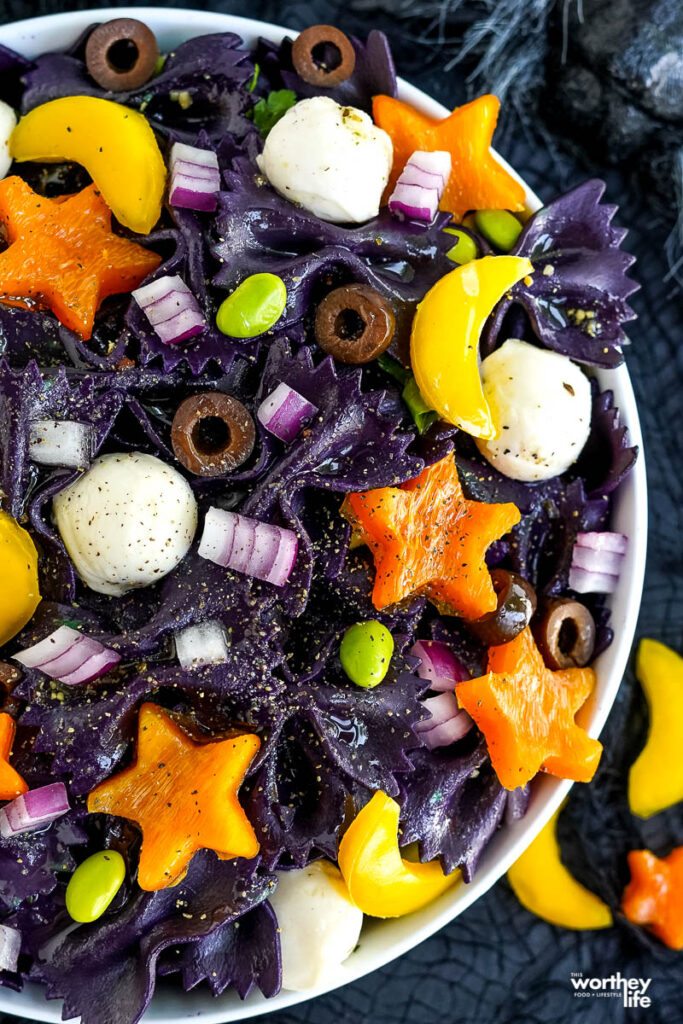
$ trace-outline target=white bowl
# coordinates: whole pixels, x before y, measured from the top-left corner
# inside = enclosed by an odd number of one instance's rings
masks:
[[[471,884],[457,886],[420,912],[391,921],[366,920],[359,949],[350,956],[336,982],[314,992],[284,992],[267,1001],[257,993],[242,1003],[233,992],[214,999],[206,988],[184,994],[161,983],[146,1015],[146,1022],[179,1022],[200,1016],[207,1024],[222,1024],[280,1010],[356,979],[387,964],[443,927],[485,893],[506,871],[537,834],[569,792],[572,783],[545,776],[536,781],[529,810],[524,819],[499,831],[487,848]],[[646,556],[647,516],[646,475],[638,413],[628,372],[624,366],[612,371],[598,370],[597,377],[602,386],[612,388],[623,420],[640,452],[635,468],[619,490],[614,509],[613,528],[630,537],[620,589],[610,601],[615,641],[596,661],[597,689],[583,712],[582,724],[597,738],[617,695],[631,647],[640,603]],[[144,21],[155,31],[164,52],[188,38],[211,32],[232,31],[240,35],[248,46],[261,35],[278,42],[286,35],[296,35],[284,28],[234,16],[189,10],[140,7],[107,9],[58,14],[4,25],[0,31],[0,42],[29,57],[68,47],[88,25],[126,14]],[[61,1020],[61,1003],[45,1001],[41,987],[28,984],[20,994],[0,989],[0,1011],[47,1022]],[[434,117],[443,117],[449,112],[416,88],[399,79],[399,96]],[[536,210],[542,202],[527,188],[528,209]]]

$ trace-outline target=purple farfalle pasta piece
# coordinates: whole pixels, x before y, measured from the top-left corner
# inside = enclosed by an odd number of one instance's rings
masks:
[[[574,188],[535,213],[524,228],[511,254],[528,257],[535,267],[531,283],[519,282],[511,289],[509,302],[500,302],[487,327],[484,339],[484,351],[492,351],[510,302],[520,304],[528,314],[536,334],[545,346],[583,363],[612,368],[623,361],[622,349],[627,340],[622,325],[636,317],[626,300],[640,286],[625,274],[635,258],[619,248],[627,231],[611,224],[617,207],[600,202],[606,186],[603,181],[594,179]]]
[[[244,800],[245,811],[252,822],[260,845],[260,856],[267,867],[274,868],[284,854],[291,858],[295,866],[302,867],[308,862],[312,849],[331,858],[336,859],[338,835],[344,820],[346,801],[349,789],[335,765],[325,753],[321,741],[308,722],[298,718],[295,728],[282,734],[275,750],[250,782],[248,794]]]
[[[30,422],[35,419],[71,419],[91,425],[93,429],[93,455],[97,454],[125,401],[125,394],[107,382],[103,383],[93,375],[77,377],[74,384],[63,367],[55,370],[40,370],[34,361],[26,367],[15,371],[3,360],[0,364],[0,451],[2,455],[2,487],[7,499],[7,510],[17,519],[24,510],[29,491],[44,468],[30,463],[29,454]]]
[[[212,994],[216,996],[232,987],[243,1000],[257,986],[267,999],[277,994],[281,987],[281,967],[280,942],[276,917],[268,902],[263,902],[240,917],[238,922],[228,922],[207,935],[163,951],[158,963],[158,974],[162,976],[180,973],[184,990],[191,990],[203,981],[207,982]]]
[[[227,191],[220,193],[216,227],[218,239],[212,251],[223,264],[215,279],[216,286],[231,291],[248,275],[266,271],[280,276],[287,287],[287,307],[276,328],[282,333],[302,321],[311,306],[336,284],[359,281],[376,289],[393,304],[397,324],[394,344],[406,355],[412,318],[416,305],[438,279],[454,267],[445,254],[452,245],[452,237],[442,231],[450,219],[448,214],[439,214],[432,225],[399,224],[384,207],[377,217],[365,224],[351,227],[324,222],[281,196],[268,185],[250,160],[238,157],[225,175]]]
[[[180,141],[193,144],[198,131],[203,130],[216,141],[228,132],[240,138],[255,131],[254,124],[244,116],[250,105],[250,95],[246,88],[255,71],[250,53],[242,48],[242,41],[235,33],[225,32],[199,36],[182,43],[168,55],[160,72],[137,90],[116,93],[116,101],[141,110],[159,132],[170,133]],[[48,53],[36,58],[33,67],[24,73],[25,90],[22,103],[23,114],[41,104],[63,96],[86,95],[112,99],[112,94],[100,88],[88,74],[79,48],[75,54]],[[177,97],[186,92],[191,104],[185,110]]]
[[[446,873],[461,868],[465,882],[471,881],[480,856],[500,823],[506,806],[507,794],[491,768],[483,739],[473,748],[468,738],[461,742],[470,748],[460,755],[456,753],[457,745],[450,750],[430,751],[423,749],[410,756],[416,767],[402,793],[401,808],[402,843],[407,844],[418,841],[421,860],[427,861],[439,858]]]
[[[48,998],[63,998],[65,1017],[80,1016],[84,1024],[137,1024],[154,993],[157,961],[164,950],[208,935],[217,928],[240,917],[266,899],[275,880],[258,869],[257,862],[240,858],[221,862],[211,851],[198,851],[191,861],[187,875],[178,885],[154,892],[137,891],[120,910],[93,923],[68,931],[59,942],[53,942],[49,960],[37,956],[30,977],[46,985]],[[54,939],[69,921],[58,917],[54,924]]]

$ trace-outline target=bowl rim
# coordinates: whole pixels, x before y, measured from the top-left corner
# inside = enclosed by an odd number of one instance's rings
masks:
[[[256,992],[242,1003],[232,991],[216,998],[206,990],[172,994],[159,985],[144,1019],[171,1024],[200,1016],[207,1024],[223,1024],[275,1012],[333,990],[382,967],[437,932],[493,886],[538,833],[569,793],[572,782],[545,777],[536,786],[526,818],[499,831],[491,842],[470,885],[459,884],[417,914],[384,922],[372,921],[365,925],[361,943],[334,979],[317,989],[300,992],[285,990],[268,1000]],[[616,525],[628,534],[630,543],[621,580],[629,580],[629,588],[619,587],[613,601],[614,642],[597,660],[598,683],[594,697],[581,715],[591,736],[598,737],[617,694],[634,638],[644,578],[647,536],[647,497],[645,459],[637,406],[626,363],[613,370],[597,370],[596,375],[601,385],[613,388],[622,419],[640,453],[629,478],[621,485],[615,507]],[[147,21],[161,37],[173,37],[174,43],[209,32],[232,31],[249,41],[260,35],[278,43],[284,36],[297,36],[296,31],[268,22],[222,13],[181,8],[135,6],[70,11],[24,19],[1,26],[0,42],[30,56],[50,49],[54,33],[58,34],[57,49],[76,39],[89,24],[125,15]],[[0,989],[0,1011],[36,1020],[60,1021],[61,1001],[46,1001],[43,988],[29,983],[21,993]],[[398,78],[400,97],[433,117],[445,117],[450,111],[419,89]],[[543,204],[516,172],[496,153],[498,161],[523,184],[527,194],[527,206],[531,212]],[[393,942],[382,939],[392,928]]]

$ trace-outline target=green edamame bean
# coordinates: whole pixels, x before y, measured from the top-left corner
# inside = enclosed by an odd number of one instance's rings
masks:
[[[97,920],[105,912],[123,883],[126,871],[125,861],[121,854],[114,850],[104,850],[91,855],[75,869],[67,886],[66,893],[66,908],[73,920],[83,924]]]
[[[340,647],[340,657],[343,668],[347,675],[356,685],[370,689],[383,681],[389,668],[394,649],[393,637],[388,629],[376,619],[364,622],[358,623],[348,628],[343,636]]]
[[[444,231],[454,236],[457,240],[456,244],[446,253],[447,258],[460,265],[467,263],[477,258],[478,252],[476,244],[469,234],[459,229],[447,228]]]
[[[516,243],[522,230],[522,226],[517,218],[507,210],[482,210],[475,213],[475,221],[477,229],[496,249],[506,253],[512,249]]]
[[[247,277],[223,302],[217,312],[216,323],[219,330],[226,335],[238,338],[251,338],[263,333],[271,328],[279,319],[284,311],[287,299],[286,287],[282,279],[272,273],[260,273]]]

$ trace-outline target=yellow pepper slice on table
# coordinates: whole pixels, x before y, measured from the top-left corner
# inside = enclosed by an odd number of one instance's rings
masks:
[[[663,644],[651,639],[642,639],[637,653],[636,672],[648,702],[650,717],[650,727],[646,744],[630,771],[628,795],[631,812],[642,818],[647,818],[683,800],[683,760],[680,755],[683,748],[683,658]]]
[[[561,861],[557,832],[558,810],[544,827],[535,839],[508,871],[508,879],[519,901],[531,912],[550,923],[571,929],[600,929],[612,926],[612,915],[608,906],[598,897],[575,879]]]
[[[400,809],[398,803],[381,791],[377,791],[369,802],[357,815],[345,833],[339,846],[338,863],[351,899],[365,914],[382,918],[399,917],[422,908],[454,885],[461,875],[458,870],[446,876],[438,862],[413,863],[402,858],[398,843],[398,832]]]

